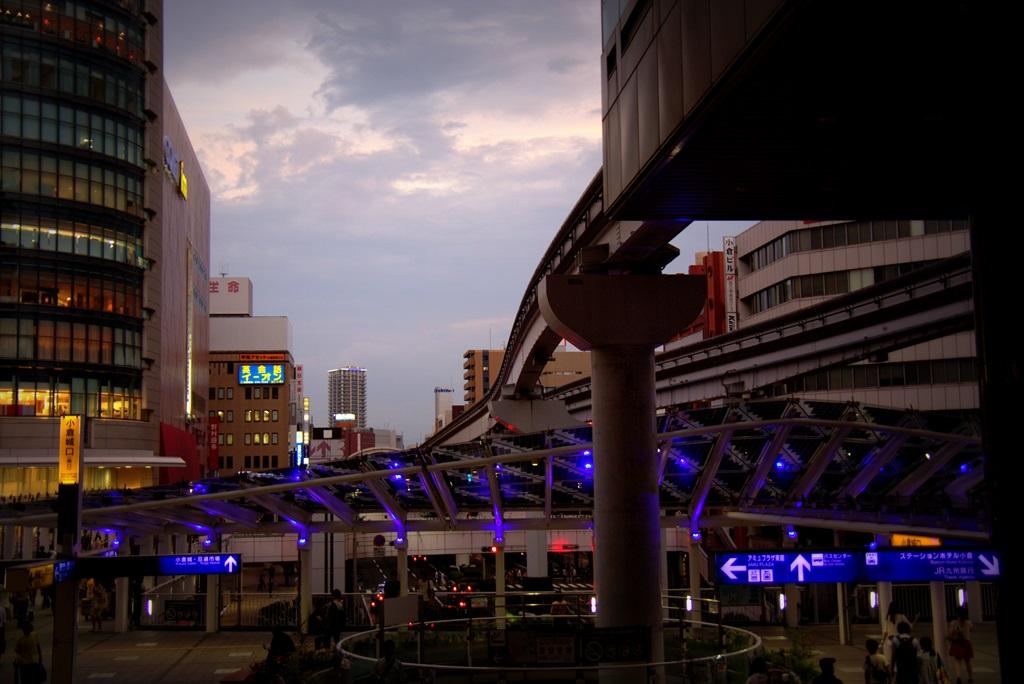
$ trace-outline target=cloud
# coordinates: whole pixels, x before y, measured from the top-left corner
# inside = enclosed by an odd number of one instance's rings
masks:
[[[370,422],[403,430],[410,442],[418,441],[431,425],[433,385],[462,386],[462,351],[503,342],[527,282],[551,237],[600,165],[599,11],[591,1],[550,3],[533,0],[509,3],[393,1],[389,3],[229,1],[208,3],[179,0],[167,4],[165,59],[169,81],[214,193],[211,271],[252,276],[257,314],[288,315],[316,417],[326,416],[326,370],[347,362],[368,367]]]

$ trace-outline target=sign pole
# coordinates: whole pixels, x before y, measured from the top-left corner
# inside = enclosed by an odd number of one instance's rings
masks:
[[[69,560],[77,557],[80,551],[82,494],[80,481],[82,464],[82,434],[84,427],[84,417],[76,415],[61,417],[58,447],[59,469],[57,538],[57,559]],[[78,624],[78,582],[69,580],[56,583],[53,613],[53,630],[51,676],[52,684],[73,684]]]

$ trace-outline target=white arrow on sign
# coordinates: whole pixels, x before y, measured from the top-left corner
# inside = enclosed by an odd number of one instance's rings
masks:
[[[238,564],[233,555],[232,557],[230,554],[224,562],[224,565],[228,572],[230,573],[234,572],[235,568]]]
[[[804,582],[804,571],[810,572],[811,568],[811,563],[801,555],[798,555],[790,565],[790,571],[796,569],[798,574],[798,582]]]
[[[744,565],[734,565],[738,559],[735,557],[731,557],[721,566],[721,570],[732,580],[736,579],[734,572],[746,571],[747,567]]]
[[[1000,572],[999,565],[999,561],[997,557],[993,556],[991,562],[985,557],[979,554],[978,559],[984,566],[981,572],[982,575],[991,576],[999,576]]]

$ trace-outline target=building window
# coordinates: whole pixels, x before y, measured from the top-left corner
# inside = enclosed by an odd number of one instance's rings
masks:
[[[227,388],[226,389],[226,397],[229,401],[233,399],[233,388],[229,387]]]
[[[252,392],[250,387],[245,387],[244,390],[244,398],[247,399],[252,399]]]
[[[218,434],[218,445],[220,446],[224,446],[225,444],[225,436],[223,433],[219,433],[221,434]]]
[[[265,445],[270,443],[270,434],[268,433],[263,433],[263,444]]]
[[[217,388],[217,399],[220,400],[224,400],[225,397],[224,388]]]
[[[226,372],[229,374],[233,375],[235,371],[234,364],[235,366],[234,362],[227,362],[226,365]]]
[[[257,410],[253,410],[253,422],[261,422],[262,418],[262,414],[260,410],[256,409]]]
[[[271,434],[271,443],[276,446],[279,442],[279,433],[275,432]]]
[[[276,410],[272,410],[272,421],[276,423],[279,419],[279,411],[275,409]]]
[[[268,468],[270,467],[270,463],[268,455],[263,455],[262,458],[262,467],[264,468]]]
[[[209,400],[215,400],[216,398],[216,388],[212,387],[210,387],[208,391],[208,396]]]
[[[212,410],[210,410],[209,413],[209,418],[211,418],[211,419],[216,416],[216,411]]]
[[[244,459],[244,467],[247,469],[252,467],[252,461],[251,456],[245,456]]]
[[[262,444],[261,443],[261,433],[256,432],[258,433],[253,433],[253,444],[258,445]]]
[[[271,388],[272,396],[273,399],[278,399],[279,397],[279,390],[277,386]]]
[[[234,417],[233,410],[228,410],[226,413],[226,422],[230,423],[234,423],[233,422]]]
[[[226,444],[230,446],[234,444],[233,435],[233,433],[226,433],[225,438],[226,436]]]
[[[225,461],[224,457],[218,457],[218,465],[219,469],[224,469],[225,467]]]
[[[261,399],[262,397],[262,388],[260,387],[255,387],[254,389],[253,387],[254,393],[254,398],[257,399]]]
[[[250,433],[245,433],[244,436],[244,444],[247,445],[251,445],[252,443],[252,434]]]
[[[263,421],[266,422],[270,422],[271,418],[271,411],[267,409],[263,410]]]
[[[233,461],[233,456],[228,455],[230,456],[227,456],[227,466],[230,470],[234,468]]]
[[[274,454],[271,458],[272,467],[277,468],[278,466],[278,456]]]
[[[245,413],[245,422],[250,423],[248,422],[252,422],[252,413],[253,413],[251,409],[247,409]]]

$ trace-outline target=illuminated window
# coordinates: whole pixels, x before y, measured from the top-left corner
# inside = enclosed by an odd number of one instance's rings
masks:
[[[234,444],[233,433],[228,433],[225,435],[226,439],[226,444],[230,446]]]
[[[247,445],[251,445],[252,443],[252,434],[250,433],[245,433],[244,436],[244,444]]]
[[[270,434],[268,433],[263,433],[263,444],[266,444],[265,445],[270,443]]]
[[[247,409],[245,413],[245,422],[252,422],[252,413],[253,413],[251,409]]]
[[[271,414],[270,410],[263,410],[263,421],[266,422],[270,422],[271,418]]]
[[[276,410],[272,410],[272,421],[276,423],[279,419],[279,411],[275,409]]]
[[[273,432],[275,433],[271,433],[271,443],[276,446],[279,442],[279,436],[277,432]]]

